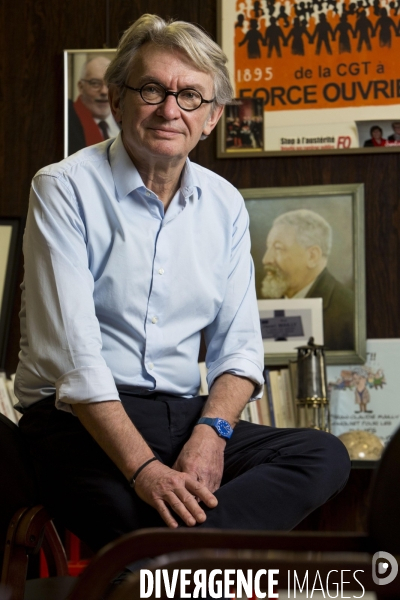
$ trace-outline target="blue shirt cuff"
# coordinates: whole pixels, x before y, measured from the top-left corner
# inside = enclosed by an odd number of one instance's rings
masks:
[[[249,400],[250,401],[256,400],[262,397],[263,393],[263,385],[264,381],[262,372],[257,364],[245,358],[241,358],[239,364],[237,359],[231,358],[221,362],[215,367],[211,367],[207,375],[207,383],[210,390],[216,378],[220,376],[224,373],[229,373],[240,377],[244,377],[254,382],[255,386],[254,392]]]
[[[56,408],[73,413],[71,405],[79,403],[90,403],[106,401],[119,400],[119,395],[110,368],[103,366],[95,366],[91,367],[82,367],[68,372],[58,379],[55,384],[56,388]]]

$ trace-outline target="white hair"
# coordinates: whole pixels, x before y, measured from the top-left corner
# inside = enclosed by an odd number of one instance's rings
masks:
[[[97,59],[103,59],[110,63],[110,58],[103,55],[93,55],[93,54],[88,56],[87,60],[83,63],[82,67],[81,67],[80,80],[85,79],[87,75],[87,68],[90,63]]]
[[[215,104],[224,105],[231,100],[233,93],[226,64],[227,58],[221,48],[200,27],[188,22],[171,20],[167,21],[156,15],[144,14],[126,30],[120,41],[116,54],[107,70],[105,78],[108,85],[113,84],[117,85],[121,91],[121,98],[124,94],[124,84],[128,77],[132,62],[136,54],[144,43],[150,42],[165,50],[177,49],[185,53],[198,69],[210,74],[213,78],[214,86]]]
[[[315,245],[320,247],[323,256],[328,257],[331,251],[332,243],[332,229],[329,223],[320,215],[312,210],[303,209],[286,212],[279,216],[274,220],[273,225],[288,225],[294,228],[295,230],[298,243],[306,248]]]

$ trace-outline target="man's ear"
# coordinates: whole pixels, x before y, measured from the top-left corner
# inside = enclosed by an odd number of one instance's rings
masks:
[[[209,116],[208,117],[203,129],[203,135],[207,137],[212,131],[215,127],[219,120],[223,112],[225,106],[221,106],[217,105],[211,112]]]
[[[307,265],[310,269],[314,269],[315,267],[319,266],[322,256],[322,252],[321,248],[317,245],[315,245],[307,248]]]
[[[120,88],[114,84],[110,84],[108,91],[108,97],[111,111],[116,121],[119,125],[122,121],[122,101],[120,92]]]

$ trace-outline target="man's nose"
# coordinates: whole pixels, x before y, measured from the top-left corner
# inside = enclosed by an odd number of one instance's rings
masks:
[[[271,248],[267,248],[262,260],[262,263],[265,265],[273,263],[273,251]]]
[[[179,118],[181,114],[181,111],[177,103],[176,97],[172,95],[167,95],[165,99],[162,103],[158,105],[157,113],[167,119]]]
[[[107,84],[103,81],[101,86],[100,91],[101,94],[105,94],[108,95],[108,88]]]

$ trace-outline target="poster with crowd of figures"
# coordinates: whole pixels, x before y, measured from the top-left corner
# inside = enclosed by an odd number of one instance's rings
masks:
[[[386,443],[400,424],[400,405],[399,401],[400,379],[398,360],[400,352],[400,339],[373,339],[367,341],[367,358],[364,365],[328,366],[327,372],[331,417],[331,432],[337,436],[350,431],[365,431],[373,433]]]
[[[302,152],[314,153],[359,152],[391,152],[400,150],[400,75],[397,62],[400,51],[400,0],[219,0],[219,41],[228,58],[228,65],[235,92],[235,99],[225,112],[225,117],[219,128],[218,156],[276,154]]]

